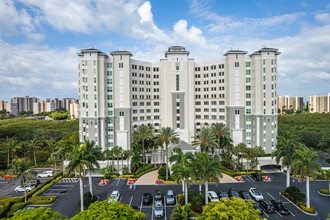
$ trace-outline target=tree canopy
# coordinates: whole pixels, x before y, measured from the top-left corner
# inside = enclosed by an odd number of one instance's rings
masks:
[[[23,210],[19,212],[15,212],[14,216],[11,217],[10,220],[50,220],[67,219],[67,217],[61,215],[57,212],[49,210],[51,209],[49,208],[45,209],[44,207],[42,207],[35,209]]]

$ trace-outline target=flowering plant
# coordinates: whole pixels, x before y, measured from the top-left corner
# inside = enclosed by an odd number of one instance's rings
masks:
[[[155,182],[155,184],[163,184],[165,182],[163,180],[157,179]]]
[[[134,179],[130,178],[129,180],[128,178],[127,184],[134,184],[136,181],[136,179]]]
[[[263,181],[271,181],[271,178],[266,175],[262,176]]]
[[[240,176],[236,176],[234,177],[237,181],[241,182],[245,182],[245,180]]]
[[[100,183],[99,184],[100,186],[104,186],[108,184],[109,183],[109,179],[101,179]]]

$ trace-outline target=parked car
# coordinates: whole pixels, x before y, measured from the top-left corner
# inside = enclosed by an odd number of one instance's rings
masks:
[[[166,199],[166,203],[169,204],[175,204],[175,199],[174,195],[173,190],[168,190],[167,192]]]
[[[260,214],[262,215],[263,214],[263,210],[259,205],[258,203],[254,203],[253,206],[254,209],[256,210],[260,210]]]
[[[262,176],[258,173],[252,173],[251,175],[253,179],[255,179],[257,181],[262,181]]]
[[[210,202],[215,201],[219,201],[219,198],[216,192],[214,191],[208,191],[208,195],[209,201],[212,201]]]
[[[249,194],[249,192],[245,191],[241,191],[243,190],[239,191],[239,194],[241,197],[242,198],[249,201],[253,201]]]
[[[275,211],[274,205],[270,203],[265,202],[267,201],[262,200],[258,202],[260,203],[259,204],[262,209],[268,213],[274,213]]]
[[[110,204],[116,201],[119,201],[120,197],[120,195],[119,191],[113,191],[110,196],[108,200],[108,204],[109,202]]]
[[[25,190],[24,189],[22,186],[19,186],[14,189],[15,192],[23,192],[26,190],[26,192],[28,192],[35,188],[35,185],[31,184],[27,184],[26,186],[25,184]]]
[[[163,202],[163,196],[160,190],[155,190],[154,197],[154,202],[157,203],[155,202],[159,201]]]
[[[283,201],[278,200],[277,202],[274,200],[270,200],[270,201],[274,206],[275,210],[279,212],[280,214],[285,215],[289,215],[290,213],[288,209],[282,202]]]
[[[230,188],[228,191],[228,194],[230,198],[236,197],[234,198],[239,198],[239,196],[237,192],[236,192],[234,188]]]
[[[51,171],[46,171],[42,173],[37,175],[38,178],[52,177],[53,176],[53,172]]]
[[[25,185],[35,185],[35,187],[39,185],[41,184],[39,183],[41,183],[39,179],[34,180],[36,179],[34,179],[32,180],[27,181],[26,180]]]
[[[263,200],[264,199],[262,194],[255,188],[250,188],[249,192],[252,198],[256,200],[257,201]]]
[[[228,193],[224,191],[219,190],[219,198],[225,198],[230,199]]]
[[[147,205],[152,203],[152,197],[151,193],[144,193],[143,196],[143,204],[146,205]]]
[[[156,218],[162,218],[164,215],[164,211],[162,202],[158,200],[159,201],[155,201],[154,212],[155,219]]]

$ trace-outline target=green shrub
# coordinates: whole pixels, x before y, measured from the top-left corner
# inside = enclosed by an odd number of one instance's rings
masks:
[[[137,175],[136,176],[135,174],[136,178],[138,178],[145,174],[146,173],[150,172],[151,171],[157,170],[157,167],[152,167],[150,168],[146,170],[145,170]]]
[[[320,189],[319,192],[323,194],[328,194],[329,196],[330,192],[329,189]]]
[[[22,199],[18,198],[0,198],[0,219],[4,218],[5,217],[7,212],[9,211],[13,204],[14,204],[20,201]]]
[[[330,164],[330,158],[326,158],[328,159],[325,159],[325,162],[328,164]]]
[[[160,176],[159,174],[158,179],[160,179],[165,181],[166,180],[166,176]],[[168,178],[169,181],[175,181],[174,177],[170,176]]]
[[[51,204],[55,202],[57,197],[55,196],[35,196],[31,198],[27,201],[32,205],[44,205]]]
[[[299,202],[303,202],[305,198],[305,194],[300,192],[300,191],[297,187],[291,186],[289,187],[284,191],[286,195],[286,197],[288,197],[293,203],[297,204]]]
[[[159,168],[158,173],[160,176],[166,176],[166,166],[163,166]],[[170,176],[170,170],[168,170],[168,176]]]
[[[29,204],[29,202],[20,202],[22,203],[17,203],[11,206],[10,211],[5,215],[8,217],[10,217],[17,211],[24,208],[25,206]]]
[[[304,202],[299,202],[298,205],[303,211],[314,214],[316,213],[314,207],[312,206],[309,208],[306,207],[306,203]]]
[[[118,178],[118,175],[109,175],[109,179],[114,178]]]
[[[150,168],[154,168],[154,165],[153,164],[149,164],[147,165],[143,168],[144,167],[140,167],[136,170],[135,175],[137,175],[141,173],[146,171],[147,170],[152,169]]]
[[[127,174],[129,175],[123,175],[122,178],[128,178],[126,179],[134,177],[136,175],[132,174]]]
[[[42,195],[45,191],[46,191],[51,187],[57,183],[62,177],[63,176],[60,176],[56,178],[57,179],[51,181],[51,182],[46,185],[45,185],[38,191],[32,195],[33,197]]]
[[[88,208],[90,205],[92,203],[96,201],[97,201],[97,196],[93,196],[93,198],[90,192],[86,192],[83,196],[84,204],[84,208],[85,210],[88,209]],[[79,207],[81,203],[81,200],[79,200],[78,205]]]

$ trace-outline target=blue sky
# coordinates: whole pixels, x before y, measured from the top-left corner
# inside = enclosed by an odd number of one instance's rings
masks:
[[[164,52],[170,45],[184,45],[196,61],[222,59],[224,52],[230,49],[240,49],[252,52],[264,46],[278,48],[282,53],[279,58],[279,68],[278,85],[279,95],[303,96],[306,102],[309,95],[326,95],[330,90],[330,2],[323,0],[304,1],[292,0],[265,1],[261,0],[253,0],[235,1],[231,0],[205,1],[192,0],[182,1],[103,0],[93,1],[88,0],[70,1],[49,0],[45,1],[35,0],[0,0],[0,100],[8,100],[12,97],[28,95],[43,99],[48,98],[78,97],[77,60],[76,54],[80,49],[94,47],[106,52],[123,49],[132,51],[135,59],[156,61],[164,56]]]

